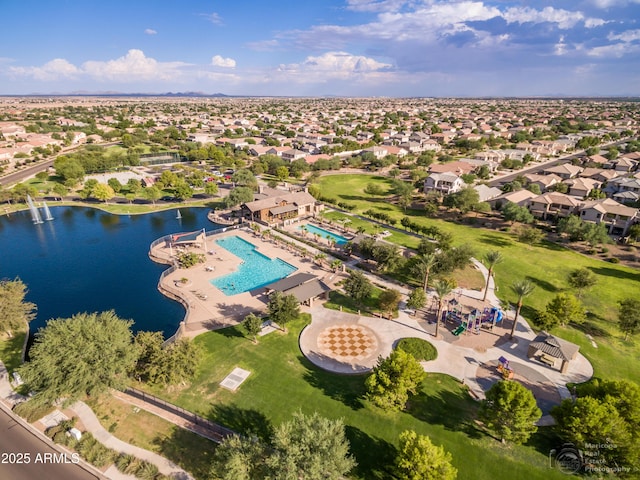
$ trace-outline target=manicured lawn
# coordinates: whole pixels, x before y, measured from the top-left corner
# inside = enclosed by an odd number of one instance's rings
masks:
[[[211,456],[215,448],[215,443],[186,430],[182,429],[167,421],[142,409],[134,410],[133,406],[110,395],[106,395],[86,401],[96,414],[104,428],[121,440],[162,455],[191,473],[198,479],[206,479],[210,468]]]
[[[544,479],[564,478],[561,473],[547,469],[547,445],[543,440],[540,448],[504,446],[477,429],[474,419],[477,404],[457,381],[448,376],[432,374],[425,380],[419,394],[413,398],[407,413],[385,413],[360,399],[364,392],[364,376],[340,376],[316,368],[302,356],[298,346],[298,337],[309,316],[291,323],[288,334],[275,332],[261,338],[258,346],[245,338],[237,326],[200,335],[195,340],[207,352],[200,371],[194,383],[180,392],[155,389],[155,393],[190,410],[203,414],[220,423],[239,432],[267,436],[272,427],[291,417],[297,410],[308,414],[316,411],[329,418],[342,418],[355,456],[359,465],[354,473],[357,478],[375,479],[389,478],[388,466],[392,464],[398,435],[407,428],[429,435],[436,444],[441,444],[452,453],[454,465],[459,469],[458,478],[488,479],[503,478],[521,478]],[[251,374],[235,393],[219,387],[219,382],[237,366],[249,370]]]
[[[547,242],[537,246],[530,247],[520,243],[509,233],[446,222],[442,220],[427,218],[422,211],[408,210],[406,214],[415,222],[427,226],[435,226],[453,235],[454,245],[468,243],[474,249],[475,257],[481,259],[489,250],[500,250],[505,260],[494,268],[499,299],[514,303],[517,299],[509,287],[514,281],[526,278],[536,285],[535,292],[525,299],[524,316],[529,319],[533,318],[534,309],[542,309],[557,293],[568,290],[567,276],[573,268],[586,268],[597,274],[598,284],[583,295],[582,301],[589,312],[589,320],[579,331],[571,327],[554,331],[565,338],[579,344],[583,353],[593,362],[595,375],[605,378],[624,378],[640,382],[640,349],[636,347],[633,341],[623,342],[621,333],[617,327],[617,306],[619,301],[628,297],[635,297],[640,289],[640,271],[585,256],[559,245]],[[377,183],[388,189],[389,178],[363,175],[322,176],[319,185],[324,196],[331,197],[357,205],[356,214],[368,209],[383,211],[399,221],[405,214],[399,207],[383,201],[383,197],[373,198],[363,192],[368,183]],[[410,248],[416,246],[419,240],[412,236],[395,233],[388,240]],[[595,337],[599,347],[594,349],[584,333],[589,333]],[[341,218],[345,215],[334,211],[326,216],[335,219]],[[350,227],[357,228],[363,220],[353,218]],[[374,234],[374,227],[369,223],[367,231]]]

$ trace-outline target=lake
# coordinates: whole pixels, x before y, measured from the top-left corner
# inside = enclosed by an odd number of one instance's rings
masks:
[[[181,218],[177,219],[177,211],[173,210],[141,215],[114,215],[89,207],[49,207],[54,219],[34,226],[28,210],[0,217],[0,278],[13,279],[18,276],[28,287],[27,299],[38,306],[37,318],[31,322],[31,333],[44,326],[49,318],[68,318],[77,312],[94,312],[114,309],[119,317],[134,320],[133,330],[162,331],[166,338],[174,334],[185,313],[181,304],[165,297],[156,289],[160,275],[168,266],[155,263],[147,256],[151,241],[168,234],[202,229],[213,230],[218,226],[207,220],[208,208],[180,208]]]

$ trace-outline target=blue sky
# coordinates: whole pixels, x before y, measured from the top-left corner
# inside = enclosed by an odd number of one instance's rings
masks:
[[[0,0],[3,40],[0,44],[0,94],[95,92],[152,93],[195,91],[241,95],[317,96],[322,95],[368,96],[437,96],[640,95],[640,0],[486,0],[474,1],[412,0],[208,0],[157,1],[145,0]]]

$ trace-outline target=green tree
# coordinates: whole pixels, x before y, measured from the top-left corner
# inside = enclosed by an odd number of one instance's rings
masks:
[[[115,193],[119,193],[122,189],[122,187],[123,187],[121,183],[116,177],[108,179],[107,183],[112,189]]]
[[[562,235],[568,235],[570,241],[579,241],[584,239],[584,223],[578,216],[574,215],[569,215],[571,216],[563,218],[558,221],[557,232]]]
[[[244,169],[240,169],[233,174],[231,179],[234,184],[238,186],[250,188],[252,192],[257,187],[258,183],[256,178],[254,174],[250,170]]]
[[[526,442],[531,435],[537,431],[536,422],[541,418],[542,412],[536,405],[536,401],[531,391],[518,382],[510,381],[499,381],[489,389],[479,411],[479,415],[489,430],[495,434],[503,441],[508,441],[520,444]]]
[[[170,170],[164,170],[161,174],[159,180],[164,186],[169,187],[173,187],[179,180],[179,179],[178,175],[174,172]]]
[[[366,299],[370,297],[373,291],[373,285],[363,273],[356,271],[350,271],[348,276],[344,282],[343,287],[348,296],[354,299],[356,302],[361,303]]]
[[[570,322],[578,323],[579,324],[584,322],[586,315],[584,307],[580,301],[575,296],[564,293],[559,293],[547,304],[546,309],[547,318],[552,324],[564,326]]]
[[[577,290],[577,296],[580,300],[585,289],[587,289],[593,286],[597,283],[597,277],[592,271],[585,268],[577,268],[579,269],[574,269],[569,273],[568,280],[569,285],[573,288]]]
[[[241,437],[237,435],[233,435],[226,438],[215,448],[212,460],[212,466],[210,472],[210,478],[218,480],[263,480],[269,477],[269,473],[268,468],[265,462],[268,454],[267,446],[257,438]]]
[[[206,182],[204,188],[204,193],[209,196],[213,196],[217,195],[219,191],[218,186],[215,182]]]
[[[408,430],[401,433],[399,437],[399,446],[396,461],[397,476],[403,480],[453,480],[457,478],[457,470],[451,464],[452,458],[450,453],[446,452],[442,446],[437,446],[433,444],[428,436],[419,435],[414,431]]]
[[[39,330],[30,352],[30,361],[19,370],[26,384],[37,393],[37,397],[45,402],[51,402],[64,397],[68,403],[87,395],[98,395],[112,388],[118,389],[126,387],[128,373],[133,370],[138,356],[138,351],[132,341],[133,337],[131,330],[132,321],[121,319],[112,311],[97,313],[87,313],[77,314],[68,319],[51,319],[44,328]]]
[[[194,191],[186,182],[187,181],[182,180],[177,182],[174,187],[174,193],[175,197],[181,200],[193,197]]]
[[[484,259],[488,269],[488,272],[484,292],[482,301],[485,301],[487,296],[489,285],[490,278],[492,277],[494,267],[499,264],[503,261],[503,255],[498,251],[494,250],[488,252],[484,257]]]
[[[299,412],[294,414],[292,419],[281,424],[274,431],[272,443],[273,451],[266,460],[271,472],[270,478],[277,480],[294,480],[298,479],[313,480],[339,480],[345,477],[357,464],[349,452],[349,445],[342,420],[334,420],[325,418],[315,412],[311,415],[305,415]]]
[[[365,187],[364,192],[369,195],[374,196],[382,196],[384,193],[384,189],[380,184],[376,183],[368,183]]]
[[[13,330],[23,329],[29,322],[35,318],[36,306],[34,303],[28,302],[25,299],[27,292],[26,285],[18,278],[11,280],[0,280],[0,331],[5,332],[11,338]]]
[[[534,217],[533,216],[526,207],[517,204],[512,202],[507,202],[502,208],[501,212],[505,220],[511,222],[530,223],[534,221]]]
[[[379,358],[377,365],[365,382],[367,392],[365,397],[384,410],[403,410],[411,394],[415,394],[426,374],[419,362],[410,354],[396,348],[387,359]]]
[[[260,332],[262,328],[262,320],[258,317],[252,313],[249,313],[244,319],[242,323],[245,330],[246,330],[247,334],[253,337],[253,341],[256,345],[258,343],[257,336]]]
[[[267,308],[269,319],[283,328],[286,333],[286,324],[300,316],[300,307],[298,301],[294,295],[287,295],[276,291],[270,296]]]
[[[54,167],[57,176],[61,177],[65,183],[65,184],[74,185],[80,182],[84,177],[85,171],[79,160],[75,158],[70,158],[63,155],[57,158],[54,162]]]
[[[530,281],[526,280],[519,280],[521,281],[516,281],[510,286],[512,291],[517,295],[517,301],[516,310],[510,335],[510,339],[513,339],[514,334],[518,319],[523,303],[523,299],[531,294],[536,287]]]
[[[531,246],[542,241],[545,235],[543,231],[537,228],[527,225],[523,225],[516,229],[516,234],[519,241],[528,245]]]
[[[289,178],[289,168],[283,165],[284,166],[277,167],[276,172],[276,177],[277,177],[279,181],[283,181]]]
[[[437,264],[438,258],[435,253],[424,253],[426,254],[419,255],[414,258],[412,266],[412,272],[416,275],[422,280],[423,288],[424,292],[426,292],[428,288],[429,276],[431,271],[435,266]]]
[[[162,191],[157,187],[153,185],[148,187],[147,187],[143,190],[143,194],[146,199],[151,201],[155,206],[155,202],[162,196]]]
[[[378,300],[378,304],[381,311],[388,314],[389,318],[392,318],[393,312],[397,311],[399,303],[401,299],[401,293],[394,289],[384,289],[380,294]]]
[[[383,271],[391,270],[397,266],[402,259],[398,245],[386,244],[380,243],[382,244],[374,244],[372,251],[372,255],[377,264],[378,270]]]
[[[436,327],[435,336],[437,339],[439,332],[439,326],[443,308],[445,298],[452,292],[455,287],[454,283],[447,279],[439,279],[435,282],[434,287],[438,300],[438,308],[436,316]]]
[[[640,300],[635,298],[626,298],[619,303],[618,321],[619,327],[625,335],[624,340],[626,341],[629,335],[632,335],[640,329]]]
[[[443,203],[445,206],[458,209],[461,213],[465,214],[476,209],[480,201],[478,192],[473,188],[469,186],[464,188],[457,192],[448,195],[444,198]]]
[[[163,353],[163,345],[164,339],[161,332],[140,331],[135,335],[134,342],[139,353],[132,375],[140,381],[148,381],[153,383],[158,374]]]
[[[417,288],[412,290],[410,294],[406,303],[407,307],[415,310],[419,310],[425,306],[427,301],[427,297],[425,291],[421,288]]]
[[[635,224],[630,227],[629,228],[627,234],[632,243],[635,243],[640,237],[640,224]]]
[[[254,193],[252,188],[243,186],[239,186],[232,189],[227,196],[223,200],[225,207],[230,208],[234,207],[241,204],[253,201],[254,197]]]
[[[590,246],[594,248],[599,245],[602,244],[610,243],[610,239],[608,233],[607,226],[603,223],[597,224],[585,222],[584,227],[584,239]]]
[[[106,184],[99,183],[92,189],[92,196],[98,200],[103,201],[106,203],[115,196],[115,192],[110,186]]]

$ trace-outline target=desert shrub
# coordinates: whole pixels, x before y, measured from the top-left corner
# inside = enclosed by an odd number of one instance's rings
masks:
[[[621,262],[620,261],[619,259],[615,257],[610,257],[612,258],[606,259],[611,263],[617,264]]]
[[[403,338],[398,343],[396,348],[404,351],[412,355],[417,361],[429,361],[437,359],[437,349],[428,341],[418,338]]]
[[[149,462],[145,461],[141,461],[139,466],[135,473],[136,477],[142,480],[154,480],[159,472],[157,466]]]

